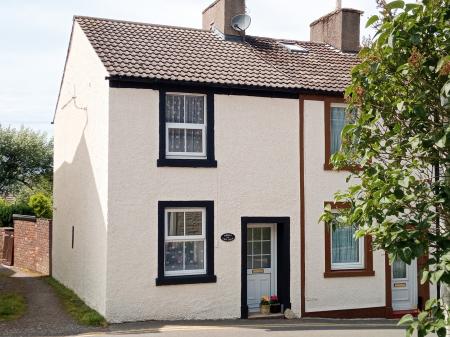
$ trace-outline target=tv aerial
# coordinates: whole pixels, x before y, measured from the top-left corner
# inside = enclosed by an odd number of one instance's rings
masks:
[[[245,14],[240,14],[235,16],[234,16],[231,21],[231,27],[235,30],[239,32],[243,32],[244,31],[250,26],[251,22],[251,18],[249,15]]]

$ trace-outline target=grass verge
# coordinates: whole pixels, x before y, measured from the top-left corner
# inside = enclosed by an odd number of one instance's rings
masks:
[[[24,314],[26,310],[26,303],[25,299],[22,295],[15,293],[0,293],[0,321],[12,320],[20,318]]]
[[[96,311],[92,309],[88,306],[71,290],[67,288],[55,279],[51,277],[46,277],[47,283],[52,286],[55,291],[57,295],[61,300],[65,308],[70,315],[79,323],[83,325],[92,326],[107,326],[107,323],[103,316]]]

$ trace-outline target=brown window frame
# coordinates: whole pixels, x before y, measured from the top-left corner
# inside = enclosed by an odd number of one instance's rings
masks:
[[[346,103],[344,98],[332,97],[334,98],[326,98],[324,102],[325,106],[324,107],[324,118],[325,140],[325,154],[324,171],[358,171],[362,169],[358,166],[352,166],[336,169],[331,162],[331,106],[333,103],[342,104]]]
[[[371,236],[364,236],[364,268],[358,269],[345,269],[333,270],[331,267],[331,231],[330,227],[327,222],[324,227],[325,227],[325,269],[324,276],[325,278],[340,277],[361,277],[374,276],[375,272],[373,269],[373,253],[371,243]],[[343,202],[325,202],[324,206],[330,205],[332,209],[343,209],[351,207],[348,203]]]

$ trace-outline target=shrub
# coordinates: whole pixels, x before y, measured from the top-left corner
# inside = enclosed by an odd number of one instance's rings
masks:
[[[30,215],[34,215],[33,209],[25,203],[19,202],[14,203],[10,203],[0,198],[0,227],[12,227],[13,225],[12,214]]]
[[[28,205],[32,208],[36,216],[36,217],[45,218],[52,218],[52,201],[50,197],[45,195],[44,193],[36,193],[30,197]]]

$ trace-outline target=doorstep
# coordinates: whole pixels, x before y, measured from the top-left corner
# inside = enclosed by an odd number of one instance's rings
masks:
[[[248,319],[252,319],[256,320],[263,319],[285,319],[284,314],[280,313],[276,313],[262,314],[259,312],[250,312],[248,315]]]

